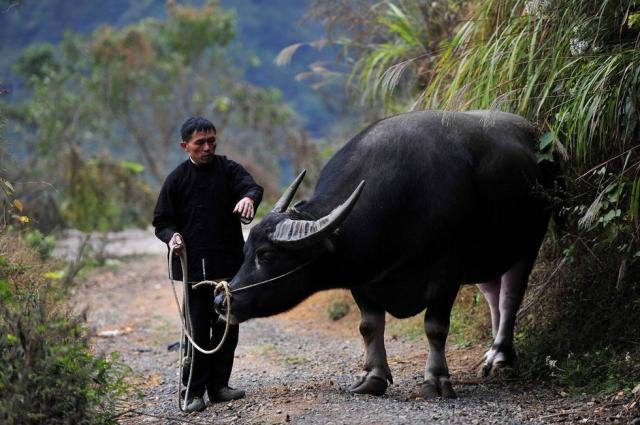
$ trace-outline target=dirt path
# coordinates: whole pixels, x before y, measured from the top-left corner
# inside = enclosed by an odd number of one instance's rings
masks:
[[[612,422],[629,423],[624,419],[616,419],[615,415],[620,409],[607,408],[604,401],[586,397],[572,398],[556,390],[530,383],[490,383],[477,379],[471,369],[483,351],[481,347],[447,350],[454,384],[459,396],[457,400],[423,401],[417,396],[426,357],[425,340],[409,341],[387,337],[387,349],[395,382],[383,397],[355,396],[346,391],[360,368],[363,357],[362,343],[357,330],[357,313],[352,313],[338,322],[330,322],[326,313],[328,294],[318,294],[287,314],[267,319],[254,320],[242,325],[231,385],[246,390],[247,398],[229,403],[210,404],[204,412],[184,415],[177,408],[177,351],[168,351],[167,346],[179,339],[179,322],[170,285],[166,277],[166,265],[161,255],[123,262],[119,266],[94,271],[78,289],[79,308],[87,307],[88,324],[97,335],[117,335],[94,338],[97,352],[119,351],[123,360],[132,367],[134,378],[144,395],[143,401],[131,400],[129,407],[120,412],[119,421],[124,424],[151,423],[234,423],[389,424],[435,423],[484,424],[557,423],[600,423],[609,417]]]

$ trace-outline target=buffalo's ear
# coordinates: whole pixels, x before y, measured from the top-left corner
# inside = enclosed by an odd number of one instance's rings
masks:
[[[323,240],[328,239],[329,235],[339,227],[354,207],[362,191],[365,181],[363,180],[346,200],[327,215],[317,220],[293,220],[289,218],[283,220],[277,224],[275,229],[269,238],[276,244],[294,249],[314,245]]]
[[[301,200],[297,202],[293,205],[294,210],[295,209],[299,209],[304,206],[307,202],[307,200]]]
[[[323,243],[326,249],[329,253],[332,253],[335,249],[335,248],[334,244],[330,238],[325,238],[324,240],[323,238]]]

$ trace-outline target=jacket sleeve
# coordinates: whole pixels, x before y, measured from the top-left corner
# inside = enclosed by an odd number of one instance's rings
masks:
[[[163,184],[154,210],[153,219],[153,225],[155,228],[155,234],[159,239],[168,244],[173,234],[177,232],[177,212],[178,208],[176,196],[176,181],[173,175],[169,175]]]
[[[230,174],[231,189],[236,202],[245,197],[248,197],[252,199],[254,203],[254,208],[256,211],[262,199],[263,193],[263,188],[255,182],[252,176],[239,164],[229,159],[228,165]]]

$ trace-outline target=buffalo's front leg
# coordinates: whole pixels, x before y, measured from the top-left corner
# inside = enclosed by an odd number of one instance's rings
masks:
[[[452,306],[456,295],[456,291],[451,294],[447,294],[427,308],[425,315],[424,324],[425,332],[428,340],[429,352],[425,368],[424,381],[421,390],[421,396],[426,399],[433,398],[439,396],[447,398],[458,398],[450,381],[448,367],[445,355],[445,345],[449,330],[450,316]]]
[[[383,395],[386,390],[389,383],[393,383],[391,372],[387,360],[386,351],[384,343],[385,319],[385,311],[369,302],[363,297],[358,295],[354,292],[353,294],[361,313],[361,321],[359,329],[364,341],[365,349],[365,354],[364,371],[353,386],[350,388],[350,392],[360,394]]]

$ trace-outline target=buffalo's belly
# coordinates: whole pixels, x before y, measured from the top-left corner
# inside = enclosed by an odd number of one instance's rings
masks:
[[[369,269],[369,279],[358,288],[369,298],[395,317],[404,318],[416,315],[429,306],[456,292],[461,284],[483,283],[498,278],[529,253],[536,251],[546,228],[546,219],[542,216],[535,222],[529,222],[527,226],[520,223],[505,223],[505,227],[500,231],[479,232],[472,234],[466,233],[466,237],[451,234],[454,244],[428,238],[419,241],[410,249],[396,251],[397,255],[392,263],[385,262],[384,257],[380,257],[370,264],[377,264],[380,268],[374,272]]]

